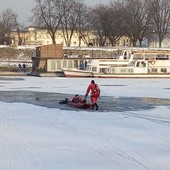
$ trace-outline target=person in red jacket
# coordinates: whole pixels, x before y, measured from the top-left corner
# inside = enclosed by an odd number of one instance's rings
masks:
[[[90,85],[88,87],[86,91],[85,97],[85,101],[87,97],[90,92],[91,92],[91,98],[92,108],[91,108],[92,110],[95,106],[97,111],[98,110],[98,106],[97,101],[100,95],[100,89],[98,85],[96,84],[94,80],[92,80]]]

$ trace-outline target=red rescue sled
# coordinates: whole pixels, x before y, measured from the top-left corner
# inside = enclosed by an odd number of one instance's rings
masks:
[[[87,104],[85,100],[82,102],[73,102],[66,98],[66,99],[60,101],[59,104],[67,104],[73,107],[83,109],[92,109],[92,104],[88,103]]]
[[[73,107],[84,109],[91,109],[92,107],[92,105],[88,103],[80,102],[76,103],[69,101],[71,102],[68,102],[69,105]]]

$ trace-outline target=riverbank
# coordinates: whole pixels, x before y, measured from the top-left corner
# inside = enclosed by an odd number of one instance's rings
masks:
[[[4,71],[6,72],[2,71],[4,72],[0,72],[0,76],[27,76],[28,74],[29,73],[23,72],[12,72]]]
[[[49,73],[38,73],[24,72],[16,72],[4,71],[0,71],[0,76],[28,76],[43,77],[65,77],[65,76],[63,72]]]

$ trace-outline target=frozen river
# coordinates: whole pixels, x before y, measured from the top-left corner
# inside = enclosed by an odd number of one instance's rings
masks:
[[[170,79],[94,79],[98,83],[101,89],[101,96],[99,100],[99,111],[79,110],[58,103],[61,99],[70,98],[75,94],[79,94],[84,96],[87,86],[92,79],[45,78],[29,77],[0,77],[0,150],[1,148],[0,156],[1,160],[0,165],[0,169],[11,170],[31,170],[54,170],[58,169],[67,170],[127,170],[127,169],[134,170],[170,170],[170,164],[169,160],[170,154]]]

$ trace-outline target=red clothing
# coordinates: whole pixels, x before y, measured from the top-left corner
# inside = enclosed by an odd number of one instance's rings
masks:
[[[83,102],[83,101],[82,97],[78,96],[74,96],[72,99],[72,102],[75,103]]]
[[[85,96],[89,96],[88,95],[91,90],[91,100],[92,104],[97,102],[98,99],[100,95],[100,90],[98,85],[93,83],[92,83],[88,86]],[[95,93],[96,89],[98,89],[98,90],[97,94],[96,91]]]

